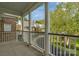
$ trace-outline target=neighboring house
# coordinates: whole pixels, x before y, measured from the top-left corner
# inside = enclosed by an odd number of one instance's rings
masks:
[[[44,24],[39,24],[35,23],[32,27],[32,30],[35,31],[40,32],[44,32],[44,28],[45,28]]]
[[[19,19],[16,23],[16,31],[22,31],[22,24],[20,20]]]
[[[29,20],[24,20],[23,23],[23,31],[29,31]],[[20,20],[20,22],[18,21],[16,25],[16,30],[22,31],[22,24]]]
[[[22,25],[20,24],[16,24],[16,31],[22,31]]]
[[[44,24],[40,24],[36,23],[35,22],[31,20],[30,23],[31,23],[32,31],[42,32],[41,31],[43,32],[45,27],[45,25]],[[23,23],[23,31],[29,31],[29,20],[24,20]],[[18,22],[16,25],[16,30],[22,30],[22,24]]]
[[[24,20],[23,23],[23,30],[25,31],[29,31],[29,20]]]

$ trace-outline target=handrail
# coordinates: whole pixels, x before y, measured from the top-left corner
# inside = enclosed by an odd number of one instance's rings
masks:
[[[15,31],[0,31],[1,32],[17,32]]]
[[[54,35],[63,36],[74,37],[78,37],[79,39],[79,35],[75,35],[65,34],[53,33],[47,33],[50,35]],[[46,33],[44,32],[39,32],[31,31],[29,32],[31,33]],[[22,32],[23,31],[16,31],[18,32]],[[23,32],[28,32],[30,31],[24,31]]]
[[[66,56],[66,55],[68,55],[68,54],[71,55],[71,54],[76,55],[76,39],[75,38],[72,39],[74,40],[74,45],[73,46],[74,46],[74,50],[75,51],[74,54],[70,52],[70,49],[71,49],[70,40],[69,40],[69,46],[68,47],[69,50],[66,50],[66,40],[67,40],[67,37],[78,37],[79,38],[79,35],[61,34],[61,33],[48,33],[48,35],[53,35],[51,36],[52,39],[50,39],[50,44],[52,44],[50,45],[51,48],[50,49],[51,50],[51,54],[58,56],[59,54],[61,57],[62,55]],[[37,44],[35,43],[36,41],[34,41],[36,37],[36,34],[35,37],[33,37],[34,35],[32,36],[32,41],[33,42],[32,45],[42,48],[43,45],[45,47],[45,45],[44,44],[41,45],[41,43],[40,44],[38,43]],[[42,34],[45,35],[45,32],[35,32],[35,31],[30,31],[30,33],[37,33],[37,34],[40,34],[40,33]],[[63,43],[64,46],[62,47],[62,39],[59,36],[64,37],[64,40],[63,40],[64,43]],[[24,32],[26,33],[29,32],[29,31],[19,31],[19,32]],[[44,43],[44,41],[41,40],[41,41],[38,42],[43,42]],[[56,37],[54,38],[54,35],[56,35]],[[54,41],[56,39],[56,42]],[[55,43],[56,43],[56,46],[55,46]],[[64,48],[64,50],[62,48]],[[59,49],[61,50],[59,51]],[[53,40],[51,41],[51,40]],[[60,40],[58,41],[58,40]],[[61,46],[59,47],[59,46]],[[64,51],[62,52],[62,51]],[[65,37],[66,36],[66,37]],[[35,43],[35,44],[34,44]],[[38,44],[39,44],[39,45]],[[61,48],[60,48],[61,47]],[[63,53],[64,52],[64,53]],[[69,53],[68,52],[69,52]]]
[[[35,31],[31,31],[29,32],[31,33],[46,33],[44,32],[39,32]],[[17,31],[15,32],[28,32],[30,31]]]
[[[37,32],[31,31],[31,33],[46,33],[44,32]]]
[[[63,36],[74,37],[78,37],[79,39],[79,35],[72,35],[64,34],[52,33],[47,33],[50,35],[54,35]]]

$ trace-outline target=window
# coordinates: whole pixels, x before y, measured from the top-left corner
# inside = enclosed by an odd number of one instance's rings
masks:
[[[11,24],[4,24],[4,31],[10,31],[11,33]]]

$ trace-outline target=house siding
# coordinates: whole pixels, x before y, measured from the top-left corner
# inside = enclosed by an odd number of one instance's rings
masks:
[[[1,21],[0,19],[0,42],[3,42],[16,39],[16,23],[14,18],[9,18],[5,17],[4,19],[3,17]],[[11,31],[8,32],[4,31],[4,24],[11,24]]]

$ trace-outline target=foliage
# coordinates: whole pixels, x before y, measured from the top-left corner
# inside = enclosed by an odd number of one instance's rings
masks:
[[[79,30],[79,9],[78,5],[79,5],[78,3],[62,3],[58,5],[57,6],[57,7],[55,11],[51,11],[50,14],[50,26],[51,32],[60,33],[62,32],[70,34],[78,34]]]
[[[50,16],[50,30],[51,32],[60,33],[65,32],[63,33],[72,34],[79,34],[79,3],[75,2],[76,3],[72,2],[68,2],[70,3],[61,3],[58,5],[57,6],[56,10],[55,11],[51,11],[49,12]],[[43,20],[37,20],[36,23],[41,24],[45,24],[45,21]]]
[[[35,24],[36,23],[41,24],[44,24],[45,21],[43,20],[36,20]]]

